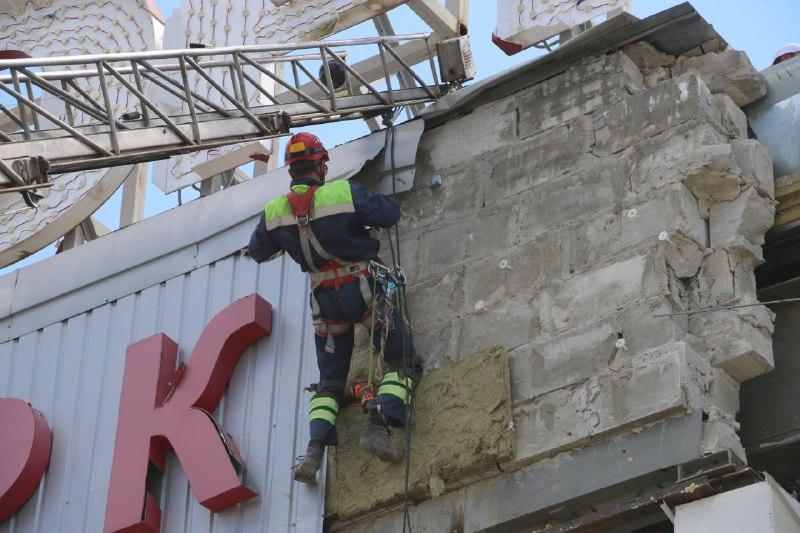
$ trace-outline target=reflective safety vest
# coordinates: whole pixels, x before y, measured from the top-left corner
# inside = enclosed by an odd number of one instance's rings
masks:
[[[347,180],[329,182],[324,186],[294,185],[288,194],[270,202],[265,208],[265,221],[267,229],[271,230],[284,225],[296,224],[303,257],[310,269],[312,291],[311,295],[312,315],[317,333],[327,336],[326,351],[333,353],[334,349],[333,336],[337,333],[336,328],[321,319],[319,306],[312,290],[319,286],[333,286],[338,290],[342,283],[358,280],[363,298],[368,306],[372,303],[372,294],[367,277],[369,265],[369,261],[349,261],[341,259],[326,251],[312,229],[311,222],[316,219],[337,214],[355,212],[350,185]],[[328,262],[318,268],[313,261],[312,250]]]

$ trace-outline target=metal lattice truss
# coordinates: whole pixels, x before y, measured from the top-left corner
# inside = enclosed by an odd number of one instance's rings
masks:
[[[0,61],[0,90],[17,102],[18,115],[1,106],[0,111],[20,127],[19,133],[0,133],[0,170],[5,176],[1,184],[20,191],[42,182],[41,167],[48,164],[50,172],[59,173],[143,162],[244,141],[267,138],[285,134],[290,126],[301,126],[378,115],[395,107],[428,102],[441,96],[430,34],[420,34],[285,45],[264,45],[160,51]],[[389,43],[420,43],[424,46],[434,82],[429,86]],[[346,62],[347,55],[367,46],[380,58],[380,85],[372,83]],[[136,104],[129,109],[113,111],[107,89],[110,81],[121,86]],[[44,97],[60,99],[66,107],[66,118],[60,118],[35,101],[34,89]],[[216,101],[192,89],[194,79],[202,79],[218,93]],[[401,72],[415,81],[414,87],[393,87],[392,76]],[[189,112],[175,114],[172,106],[162,104],[165,94],[179,100]],[[233,82],[231,91],[215,80],[220,69],[227,71]],[[83,89],[97,78],[102,92],[98,99]],[[81,112],[89,119],[76,123],[75,112]],[[261,77],[271,80],[272,90],[266,89]],[[252,95],[257,94],[264,102],[253,101]]]

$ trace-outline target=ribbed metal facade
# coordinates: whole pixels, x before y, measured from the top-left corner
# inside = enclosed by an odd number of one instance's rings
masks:
[[[234,254],[176,277],[0,344],[0,396],[23,398],[45,414],[53,435],[53,448],[49,467],[36,493],[14,518],[0,525],[0,532],[102,532],[113,451],[126,346],[136,341],[162,331],[179,343],[181,360],[187,358],[209,319],[236,299],[256,292],[273,304],[273,333],[253,346],[242,357],[215,417],[234,437],[246,465],[245,479],[261,496],[217,515],[196,503],[185,474],[171,453],[161,496],[162,532],[321,531],[324,508],[324,483],[312,488],[291,482],[290,469],[295,457],[303,452],[307,440],[306,407],[309,394],[301,391],[317,377],[307,298],[306,277],[286,258],[257,266],[251,259]]]

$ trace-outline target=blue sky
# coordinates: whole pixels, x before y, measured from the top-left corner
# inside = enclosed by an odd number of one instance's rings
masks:
[[[752,0],[694,0],[693,5],[734,48],[746,51],[757,68],[761,69],[768,66],[776,49],[787,42],[800,41],[800,30],[798,26],[798,0],[770,0],[756,2]],[[471,0],[469,27],[471,42],[479,79],[489,76],[542,53],[532,48],[509,58],[490,42],[496,19],[496,0]],[[326,144],[333,146],[368,133],[362,121],[319,126],[316,130]],[[398,33],[412,33],[426,30],[426,26],[408,8],[400,7],[389,14]],[[150,184],[146,206],[147,217],[177,206],[177,194],[166,196]],[[633,0],[634,14],[643,18],[679,3],[673,0]],[[118,227],[120,191],[97,213],[97,217],[110,228]],[[348,37],[375,35],[372,23],[365,23],[342,34]],[[48,246],[45,250],[24,261],[0,271],[1,274],[53,254],[54,246]],[[168,16],[179,4],[180,0],[156,0],[164,15]],[[186,193],[183,201],[191,200],[196,194]]]

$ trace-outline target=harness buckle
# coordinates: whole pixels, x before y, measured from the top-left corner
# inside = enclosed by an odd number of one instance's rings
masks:
[[[304,215],[296,215],[295,220],[298,226],[303,227],[303,228],[307,227],[310,221],[310,217],[308,213]]]

